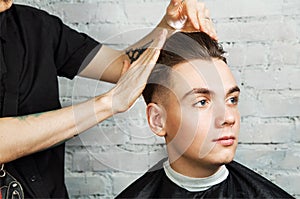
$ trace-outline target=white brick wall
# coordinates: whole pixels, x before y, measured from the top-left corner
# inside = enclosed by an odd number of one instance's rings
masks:
[[[242,122],[240,143],[237,153],[236,159],[270,179],[295,196],[300,197],[299,185],[300,181],[300,64],[300,0],[206,0],[207,6],[210,10],[221,42],[229,54],[228,61],[242,90],[241,105]],[[68,142],[66,152],[66,183],[72,198],[110,198],[114,196],[166,154],[162,139],[152,135],[147,127],[144,115],[145,107],[141,98],[130,111],[121,115],[110,118],[82,135]],[[84,32],[105,43],[118,48],[123,48],[140,38],[148,32],[158,23],[164,13],[168,0],[25,0],[15,0],[16,3],[28,4],[45,10],[61,17],[65,23],[76,29]],[[77,78],[73,81],[60,78],[61,98],[63,105],[71,105],[108,90],[113,85]]]

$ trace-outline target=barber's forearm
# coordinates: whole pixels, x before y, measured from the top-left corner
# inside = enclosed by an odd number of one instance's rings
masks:
[[[163,19],[156,28],[143,38],[137,42],[123,50],[116,50],[104,45],[100,49],[93,59],[83,71],[78,75],[80,76],[113,83],[116,83],[119,79],[122,73],[123,65],[124,60],[128,61],[131,63],[137,60],[141,55],[152,43],[158,36],[161,32],[163,27],[167,27],[164,17]],[[174,32],[174,29],[168,29],[168,37]]]
[[[126,111],[136,100],[140,95],[146,84],[148,78],[159,56],[160,50],[165,41],[166,33],[162,32],[153,42],[152,46],[142,55],[120,79],[116,86],[106,93],[85,102],[58,110],[26,116],[18,117],[14,117],[0,118],[0,163],[5,163],[35,152],[43,150],[69,139],[113,115],[114,114]],[[126,67],[129,65],[126,61]]]
[[[48,148],[65,140],[67,140],[84,131],[111,116],[113,113],[110,96],[106,94],[80,104],[53,111],[19,117],[14,117],[0,118],[0,136],[1,140],[0,149],[0,163],[8,162],[16,159]]]

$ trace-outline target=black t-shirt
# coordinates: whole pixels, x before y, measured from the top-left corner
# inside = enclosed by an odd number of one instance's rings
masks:
[[[141,177],[133,183],[117,196],[116,198],[258,198],[293,198],[293,197],[280,188],[263,177],[242,165],[234,161],[226,165],[229,172],[227,179],[205,191],[196,192],[192,192],[180,187],[171,181],[166,175],[163,168],[163,164],[166,160],[166,158],[157,164]]]
[[[85,58],[94,48],[100,44],[86,35],[75,31],[63,24],[60,19],[45,12],[31,7],[18,5],[13,5],[9,10],[1,13],[0,30],[0,55],[3,59],[0,60],[0,76],[2,90],[0,98],[3,103],[0,116],[18,116],[47,111],[61,108],[59,100],[59,96],[57,76],[63,76],[71,79],[77,74],[80,67]],[[64,183],[64,144],[32,155],[30,155],[5,164],[5,168],[23,185],[25,197],[46,198],[66,198],[67,194]],[[20,128],[20,136],[27,136],[22,133]]]

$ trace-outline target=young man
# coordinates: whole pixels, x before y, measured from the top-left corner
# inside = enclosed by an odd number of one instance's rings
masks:
[[[141,93],[149,75],[158,57],[160,47],[163,43],[165,36],[158,37],[159,29],[168,27],[186,16],[188,20],[183,21],[183,30],[194,29],[204,29],[215,35],[210,26],[211,22],[205,19],[208,13],[203,4],[198,4],[196,0],[171,0],[164,18],[154,31],[134,45],[122,51],[113,49],[99,43],[88,36],[78,32],[65,25],[60,19],[41,10],[27,6],[13,4],[13,0],[0,0],[0,141],[0,169],[3,162],[4,169],[17,179],[23,187],[25,198],[68,198],[64,182],[64,144],[58,144],[81,133],[114,114],[127,110]],[[73,106],[62,108],[59,101],[59,96],[57,76],[63,76],[71,79],[77,75],[112,82],[118,82],[114,88],[106,93],[84,102]],[[128,69],[130,64],[130,69],[120,78],[121,74]],[[142,49],[150,46],[145,44],[152,44],[148,50]]]
[[[206,34],[201,32],[193,33],[177,33],[167,40],[153,72],[150,76],[143,95],[147,105],[147,117],[150,128],[156,135],[164,137],[167,145],[168,159],[162,160],[155,166],[121,193],[118,198],[293,198],[289,194],[259,175],[233,160],[238,143],[238,139],[240,124],[240,116],[238,108],[238,102],[240,91],[223,55],[224,51],[219,45]]]

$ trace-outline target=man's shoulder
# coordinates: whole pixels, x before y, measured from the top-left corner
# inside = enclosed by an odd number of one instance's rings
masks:
[[[227,180],[231,181],[231,183],[239,186],[242,191],[243,189],[244,194],[248,195],[249,194],[250,195],[255,194],[252,196],[256,197],[260,197],[281,198],[293,198],[289,194],[279,187],[261,175],[252,170],[245,166],[235,161],[234,161],[230,163],[226,165],[226,166],[229,171],[229,176]]]
[[[151,168],[143,175],[135,181],[119,194],[116,198],[147,198],[151,197],[151,194],[156,192],[155,191],[160,185],[160,183],[162,179],[165,175],[163,167],[163,162],[167,160],[163,159]]]

